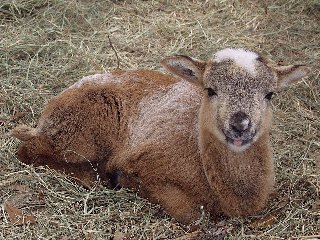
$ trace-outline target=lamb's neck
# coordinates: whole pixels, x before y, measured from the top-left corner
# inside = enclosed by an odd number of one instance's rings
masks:
[[[230,149],[226,144],[221,142],[221,141],[208,131],[204,131],[200,136],[201,140],[200,139],[201,144],[200,148],[202,157],[219,165],[228,165],[229,163],[235,166],[240,165],[250,165],[254,164],[258,162],[262,164],[263,162],[270,161],[271,157],[271,150],[269,142],[269,134],[267,133],[264,134],[246,150],[239,152],[235,152]]]
[[[267,133],[262,136],[245,151],[237,153],[230,150],[225,144],[220,141],[209,132],[202,132],[201,153],[203,168],[209,184],[214,194],[221,201],[221,208],[224,213],[228,215],[245,215],[253,213],[261,208],[272,190],[274,181],[274,177],[273,162],[271,156],[271,150],[269,144],[269,137]]]

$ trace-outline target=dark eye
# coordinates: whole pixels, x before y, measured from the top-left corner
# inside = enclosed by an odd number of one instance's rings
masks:
[[[209,97],[211,97],[217,95],[217,93],[211,88],[205,88],[206,91],[207,89],[207,93]]]
[[[274,93],[272,92],[268,92],[270,93],[266,94],[265,99],[270,100],[271,100]]]

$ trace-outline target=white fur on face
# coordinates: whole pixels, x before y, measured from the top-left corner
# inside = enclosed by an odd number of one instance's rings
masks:
[[[253,75],[255,75],[256,71],[256,66],[255,68],[256,63],[256,59],[259,57],[256,53],[242,49],[239,49],[228,48],[221,50],[214,54],[214,60],[218,63],[228,60],[230,60],[234,61],[237,65],[245,69],[245,70]]]

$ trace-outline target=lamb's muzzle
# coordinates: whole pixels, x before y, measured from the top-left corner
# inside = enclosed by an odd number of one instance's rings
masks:
[[[255,135],[255,131],[251,131],[251,127],[252,125],[248,115],[241,111],[238,112],[232,115],[230,119],[229,130],[226,131],[226,136],[227,142],[233,144],[238,147],[244,146],[244,145],[252,143],[254,135]]]

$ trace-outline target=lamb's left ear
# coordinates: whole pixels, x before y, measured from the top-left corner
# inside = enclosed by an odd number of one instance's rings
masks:
[[[198,85],[203,86],[202,79],[206,64],[206,62],[191,58],[187,56],[180,55],[176,55],[176,56],[169,57],[162,60],[161,63],[168,71],[188,81]]]
[[[310,68],[304,65],[290,65],[288,66],[282,66],[274,67],[274,71],[275,70],[278,77],[278,89],[284,89],[295,83],[302,78],[306,76],[307,76],[310,71]]]

